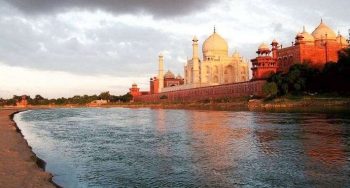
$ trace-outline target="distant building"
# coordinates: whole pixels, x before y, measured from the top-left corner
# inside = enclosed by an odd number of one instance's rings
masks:
[[[148,91],[140,91],[140,87],[139,89],[136,83],[135,83],[133,84],[132,85],[132,86],[129,90],[129,94],[133,96],[133,98],[138,97],[136,96],[147,95],[151,93]]]
[[[139,89],[136,83],[135,83],[133,84],[131,85],[133,86],[129,89],[129,93],[134,97],[139,96],[141,95],[140,88]]]
[[[161,88],[165,88],[172,87],[182,85],[184,84],[184,79],[179,75],[175,77],[175,76],[169,69],[168,72],[164,75],[163,80],[163,87]],[[151,94],[158,93],[159,91],[159,79],[156,77],[154,77],[150,79],[150,92]]]
[[[253,79],[263,79],[269,77],[271,74],[276,72],[278,68],[277,57],[277,47],[278,43],[274,40],[271,45],[272,45],[272,50],[270,50],[268,45],[264,43],[260,45],[257,52],[256,52],[259,56],[254,59],[251,60],[252,64],[252,67]],[[271,52],[273,52],[271,57],[270,54]]]
[[[298,33],[295,38],[295,42],[292,43],[292,46],[284,47],[275,40],[271,43],[272,47],[271,50],[266,44],[262,44],[257,51],[258,57],[251,60],[253,65],[252,69],[253,73],[253,79],[263,79],[267,77],[272,73],[277,72],[287,72],[291,66],[297,63],[307,63],[311,65],[311,67],[322,69],[327,62],[338,62],[338,51],[349,46],[348,40],[339,33],[337,34],[321,20],[321,22],[317,28],[310,34],[308,33],[304,27],[302,32]],[[272,56],[269,55],[272,51]]]

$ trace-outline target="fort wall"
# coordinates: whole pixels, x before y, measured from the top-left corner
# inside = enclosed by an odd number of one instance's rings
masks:
[[[267,82],[264,80],[258,80],[256,81],[252,81],[237,83],[226,84],[213,86],[180,90],[147,95],[135,96],[134,99],[135,102],[185,102],[217,99],[224,98],[235,98],[249,96],[253,95],[256,96],[263,96],[263,90],[262,92],[263,85]]]

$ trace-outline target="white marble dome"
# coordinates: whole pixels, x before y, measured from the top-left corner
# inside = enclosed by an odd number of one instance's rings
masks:
[[[208,38],[207,38],[203,44],[202,49],[204,56],[214,55],[221,54],[228,54],[228,45],[226,41],[220,35],[215,32]]]

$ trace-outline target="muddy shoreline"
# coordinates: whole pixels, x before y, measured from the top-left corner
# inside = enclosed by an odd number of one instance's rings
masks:
[[[59,185],[54,182],[52,178],[53,178],[53,175],[49,172],[46,171],[46,161],[45,161],[37,156],[32,150],[32,148],[28,143],[18,126],[16,122],[14,120],[14,116],[19,113],[22,112],[26,111],[27,110],[22,110],[11,114],[10,117],[10,119],[13,123],[14,121],[14,126],[16,127],[16,131],[20,134],[21,134],[22,137],[26,142],[28,146],[32,152],[34,157],[34,160],[38,167],[42,169],[44,171],[50,174],[51,176],[50,180],[48,181],[51,183],[57,188],[61,188],[63,187]]]
[[[0,147],[1,145],[0,154],[0,185],[6,187],[62,187],[52,181],[53,175],[45,171],[46,162],[38,157],[36,155],[32,150],[27,141],[24,137],[13,118],[18,113],[26,110],[24,109],[0,109]]]

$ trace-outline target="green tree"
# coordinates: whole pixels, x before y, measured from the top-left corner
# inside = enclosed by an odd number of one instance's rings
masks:
[[[62,97],[63,98],[60,98],[56,99],[55,103],[56,105],[60,105],[67,104],[67,99],[66,99]]]
[[[108,91],[100,93],[99,97],[100,99],[109,101],[111,97],[110,93],[108,92],[110,91]]]
[[[29,100],[29,104],[34,105],[45,105],[49,104],[48,99],[46,99],[40,95],[38,93],[33,99]]]
[[[120,100],[123,102],[130,102],[133,98],[133,96],[129,93],[126,94],[122,96],[120,96]]]
[[[42,95],[37,94],[36,96],[35,94],[34,100],[41,101],[39,100],[44,100],[44,97],[40,96]]]
[[[10,99],[6,100],[5,105],[12,105],[12,106],[16,105],[17,100],[12,98],[13,99]]]
[[[22,97],[21,96],[13,95],[12,99],[15,100],[19,101],[19,99],[20,101]]]
[[[278,87],[276,83],[274,82],[267,82],[263,87],[263,91],[265,95],[269,98],[277,96],[278,92]]]
[[[341,50],[338,52],[338,64],[345,67],[350,67],[350,48],[346,48]]]
[[[273,74],[268,80],[268,82],[275,82],[278,88],[277,95],[282,96],[290,93],[299,95],[303,93],[304,92],[311,92],[318,91],[321,87],[320,80],[321,80],[320,76],[320,72],[318,69],[310,68],[308,63],[298,63],[290,67],[289,71],[285,74],[279,73]]]

